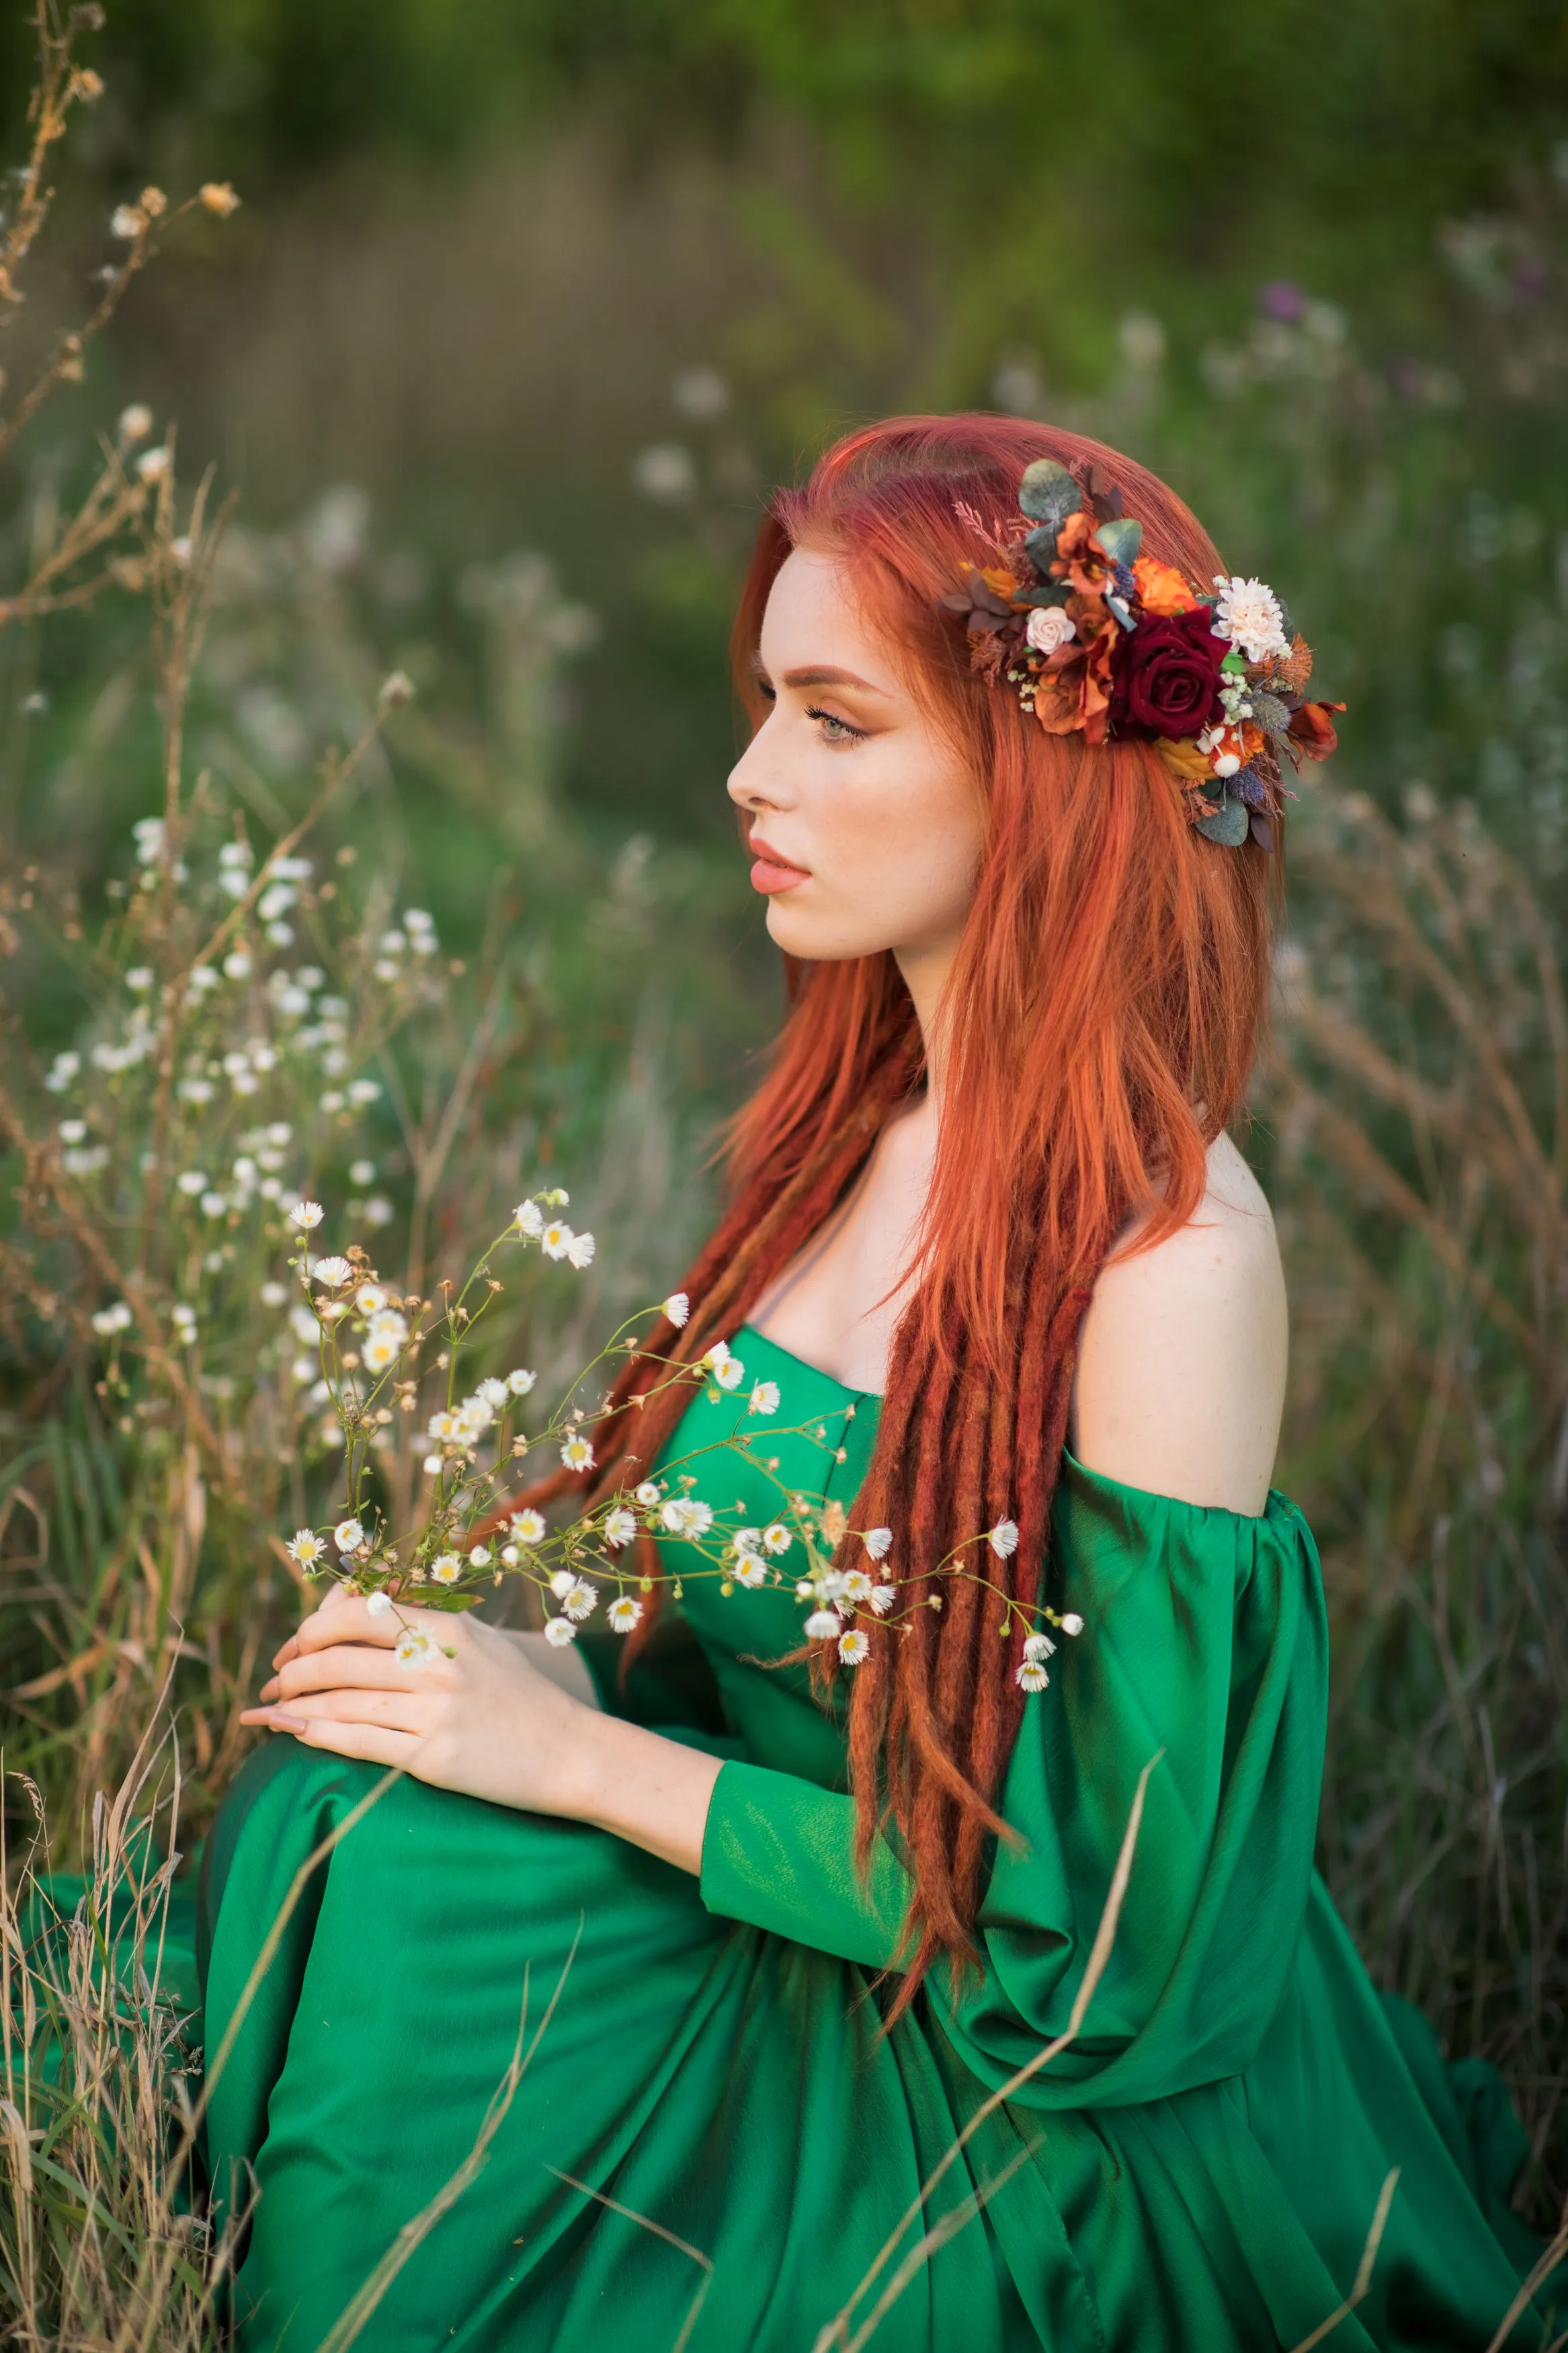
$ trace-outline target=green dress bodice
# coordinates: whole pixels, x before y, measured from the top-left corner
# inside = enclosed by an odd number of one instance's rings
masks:
[[[787,1555],[779,1586],[729,1591],[679,1543],[665,1550],[682,1600],[623,1683],[616,1637],[584,1640],[605,1705],[721,1756],[696,1880],[588,1825],[514,1812],[405,1780],[363,1818],[310,1879],[211,2095],[207,2154],[219,2186],[257,2200],[235,2293],[242,2353],[311,2353],[400,2231],[461,2169],[527,2019],[555,2002],[477,2176],[409,2255],[357,2339],[364,2353],[805,2353],[840,2311],[863,2320],[924,2229],[964,2219],[909,2275],[869,2338],[874,2353],[1249,2353],[1297,2345],[1348,2293],[1387,2171],[1401,2173],[1369,2295],[1334,2330],[1334,2353],[1457,2353],[1488,2344],[1534,2250],[1505,2199],[1522,2143],[1494,2077],[1472,2071],[1459,2100],[1424,2021],[1377,1997],[1310,1863],[1325,1738],[1326,1649],[1319,1561],[1302,1516],[1279,1494],[1253,1518],[1132,1491],[1066,1458],[1056,1495],[1051,1600],[1086,1621],[1026,1707],[999,1802],[1020,1843],[998,1849],[975,1929],[980,1962],[955,1988],[940,1967],[890,2031],[881,2021],[909,1892],[896,1852],[879,1844],[868,1884],[856,1871],[840,1713],[813,1698],[805,1669],[766,1664],[798,1644],[802,1617]],[[763,1523],[782,1487],[851,1506],[875,1440],[877,1405],[744,1329],[732,1338],[746,1380],[695,1398],[663,1461],[692,1471],[698,1496]],[[300,1865],[377,1776],[279,1737],[247,1763],[209,1841],[203,1957],[209,2051],[229,2028],[258,1952]],[[1142,1770],[1157,1757],[1113,1954],[1076,2043],[994,2112],[924,2193],[984,2098],[1068,2024]],[[755,1378],[779,1383],[779,1410],[751,1460],[727,1447]],[[1510,2348],[1541,2341],[1531,2318]]]

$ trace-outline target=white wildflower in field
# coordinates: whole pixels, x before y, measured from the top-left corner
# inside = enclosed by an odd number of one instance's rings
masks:
[[[764,1528],[762,1534],[762,1545],[770,1555],[780,1556],[788,1550],[793,1540],[790,1529],[782,1523],[774,1522]]]
[[[1037,1631],[1030,1634],[1026,1640],[1023,1648],[1024,1658],[1027,1661],[1040,1662],[1053,1655],[1056,1646],[1053,1641],[1043,1632]]]
[[[553,1647],[563,1648],[576,1640],[576,1626],[565,1617],[554,1617],[546,1621],[543,1630],[546,1641]]]
[[[145,403],[132,403],[121,411],[117,426],[118,438],[122,444],[131,444],[146,438],[153,429],[154,419],[151,409]]]
[[[637,1533],[637,1523],[634,1514],[623,1506],[610,1511],[605,1522],[603,1531],[605,1543],[612,1548],[618,1549],[632,1542]]]
[[[874,1589],[874,1581],[864,1570],[852,1569],[841,1574],[840,1589],[844,1599],[858,1607],[864,1606],[870,1602]]]
[[[595,1588],[586,1580],[577,1580],[562,1599],[562,1607],[569,1618],[579,1622],[592,1615],[597,1605],[598,1596]]]
[[[498,1411],[509,1403],[510,1394],[508,1385],[504,1380],[493,1377],[481,1380],[479,1385],[477,1394]]]
[[[733,1356],[727,1344],[720,1340],[705,1354],[702,1362],[719,1386],[727,1390],[735,1389],[743,1377],[744,1368],[742,1361]]]
[[[155,482],[162,480],[169,473],[171,466],[171,453],[166,447],[160,446],[145,452],[137,459],[135,470],[142,480],[148,482]]]
[[[468,1558],[469,1566],[476,1570],[481,1570],[490,1566],[492,1557],[489,1550],[483,1543],[477,1543],[469,1548]]]
[[[884,1526],[871,1529],[866,1533],[863,1539],[867,1550],[872,1559],[879,1562],[885,1558],[892,1544],[892,1530]]]
[[[860,1629],[853,1629],[841,1635],[838,1643],[838,1653],[842,1662],[850,1667],[858,1666],[867,1657],[870,1647],[868,1636]]]
[[[654,1509],[661,1501],[664,1489],[655,1481],[643,1481],[634,1491],[635,1501],[647,1510]]]
[[[289,1295],[285,1285],[276,1281],[268,1281],[259,1287],[258,1299],[262,1304],[271,1309],[276,1309],[285,1305]]]
[[[391,1614],[393,1607],[392,1598],[384,1590],[376,1590],[366,1598],[366,1612],[374,1620]]]
[[[108,1336],[131,1328],[133,1321],[132,1312],[125,1302],[118,1301],[94,1314],[90,1320],[94,1330],[101,1335]]]
[[[325,1213],[318,1202],[302,1199],[292,1204],[287,1214],[290,1222],[302,1231],[310,1231],[320,1225]]]
[[[513,1214],[513,1220],[521,1235],[526,1239],[536,1240],[542,1234],[544,1224],[543,1215],[537,1203],[531,1198],[519,1205]]]
[[[536,1510],[529,1508],[510,1515],[510,1525],[511,1532],[518,1541],[525,1546],[533,1546],[542,1542],[546,1534],[546,1524],[542,1514]]]
[[[1002,1519],[988,1534],[987,1541],[994,1554],[1001,1559],[1008,1558],[1017,1548],[1019,1533],[1016,1524],[1010,1519]]]
[[[382,1088],[378,1082],[365,1079],[352,1081],[347,1089],[348,1101],[356,1108],[364,1108],[380,1098]]]
[[[312,1271],[312,1279],[318,1286],[333,1290],[340,1289],[353,1278],[353,1268],[349,1261],[341,1256],[331,1255],[317,1261]]]
[[[579,1270],[584,1269],[593,1260],[595,1249],[595,1237],[590,1233],[574,1233],[567,1244],[566,1258],[573,1267]]]
[[[318,1358],[305,1355],[299,1355],[293,1361],[290,1367],[290,1377],[297,1388],[311,1382],[317,1377],[319,1371]]]
[[[540,1236],[541,1247],[544,1255],[555,1261],[566,1260],[575,1237],[570,1226],[559,1220],[552,1220],[543,1226]]]
[[[399,1351],[408,1339],[408,1323],[400,1312],[388,1308],[381,1310],[371,1315],[367,1327],[369,1336],[386,1342]]]
[[[550,1591],[557,1600],[563,1600],[577,1582],[575,1572],[563,1567],[553,1573],[549,1581]]]
[[[754,1589],[766,1584],[769,1573],[765,1560],[754,1554],[743,1553],[738,1556],[731,1573],[735,1581],[746,1588]]]
[[[312,1530],[301,1527],[287,1545],[286,1550],[300,1567],[308,1570],[326,1555],[325,1542]]]
[[[519,1398],[528,1395],[535,1386],[537,1378],[536,1372],[521,1368],[514,1368],[507,1377],[507,1388],[512,1396]]]
[[[373,1227],[379,1228],[390,1224],[393,1220],[395,1213],[392,1204],[380,1196],[374,1196],[364,1201],[363,1213],[367,1223]]]
[[[402,1352],[402,1342],[389,1331],[372,1329],[365,1336],[361,1352],[362,1361],[367,1370],[374,1374],[384,1374],[395,1366]]]
[[[1016,1670],[1016,1682],[1026,1694],[1034,1694],[1047,1687],[1049,1679],[1047,1670],[1042,1662],[1026,1658]]]
[[[430,1562],[429,1574],[432,1581],[444,1587],[455,1584],[462,1575],[462,1563],[458,1555],[453,1552],[444,1552]]]
[[[781,1394],[778,1384],[772,1381],[760,1381],[753,1385],[749,1400],[749,1412],[771,1417],[779,1408]]]
[[[289,1321],[295,1336],[305,1345],[314,1345],[319,1336],[320,1326],[318,1318],[312,1308],[297,1303],[289,1311]]]
[[[154,978],[153,968],[142,965],[128,969],[124,976],[126,987],[136,993],[145,993],[153,988]]]
[[[365,1541],[363,1525],[357,1516],[349,1516],[335,1525],[333,1532],[333,1541],[342,1553],[353,1552]]]
[[[679,1536],[693,1540],[707,1533],[713,1524],[714,1514],[711,1505],[692,1497],[679,1496],[669,1499],[663,1504],[660,1518],[666,1529]]]
[[[438,1453],[431,1453],[423,1458],[421,1467],[424,1473],[428,1476],[438,1476],[444,1469],[444,1458]]]
[[[643,1613],[642,1604],[631,1596],[623,1594],[617,1597],[608,1607],[606,1614],[608,1622],[613,1630],[619,1634],[628,1634],[641,1620]]]
[[[663,1312],[668,1320],[678,1329],[684,1327],[689,1317],[689,1298],[686,1292],[677,1292],[667,1298],[663,1303]]]
[[[54,1093],[63,1092],[79,1074],[81,1067],[80,1055],[68,1050],[57,1054],[44,1082],[47,1090]]]
[[[178,1175],[175,1181],[177,1189],[187,1198],[195,1198],[208,1188],[208,1180],[205,1173],[198,1171],[186,1171]]]
[[[211,1082],[202,1076],[186,1077],[179,1082],[177,1092],[181,1100],[200,1105],[211,1103],[216,1096],[216,1090]]]
[[[896,1588],[892,1584],[883,1583],[876,1586],[870,1598],[870,1605],[877,1617],[885,1616],[896,1599]]]
[[[430,1635],[419,1629],[410,1627],[404,1630],[394,1649],[394,1656],[399,1664],[410,1670],[422,1668],[429,1664],[438,1654],[438,1647]]]
[[[183,1345],[193,1345],[197,1336],[197,1320],[195,1309],[186,1303],[177,1303],[171,1308],[171,1318],[174,1326],[175,1337]]]
[[[427,1430],[427,1436],[431,1439],[444,1444],[453,1442],[458,1435],[458,1426],[457,1416],[449,1410],[442,1409],[431,1416]]]
[[[561,1446],[561,1459],[565,1467],[574,1472],[581,1472],[593,1467],[595,1461],[594,1447],[586,1439],[579,1436],[568,1440]]]
[[[374,1282],[365,1282],[357,1289],[354,1298],[354,1305],[361,1314],[367,1316],[376,1316],[388,1307],[389,1294],[383,1285]]]
[[[838,1638],[844,1630],[841,1620],[835,1611],[819,1607],[807,1617],[804,1630],[806,1640],[833,1640]]]
[[[1068,1637],[1076,1637],[1083,1631],[1083,1619],[1076,1613],[1067,1613],[1058,1620],[1060,1630]]]
[[[502,1547],[500,1556],[503,1566],[509,1569],[516,1569],[520,1562],[520,1552],[517,1545],[510,1544]]]
[[[374,1181],[376,1174],[376,1165],[374,1161],[361,1157],[350,1164],[349,1174],[351,1182],[357,1187],[365,1187]]]

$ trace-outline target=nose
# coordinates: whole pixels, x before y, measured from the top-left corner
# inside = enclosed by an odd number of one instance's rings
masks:
[[[753,736],[731,772],[726,787],[730,797],[739,808],[753,812],[765,807],[780,808],[789,806],[791,798],[780,770],[777,752],[771,739],[772,712]]]

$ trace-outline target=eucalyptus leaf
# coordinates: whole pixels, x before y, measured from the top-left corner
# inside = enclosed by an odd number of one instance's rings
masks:
[[[1119,596],[1113,593],[1107,593],[1104,600],[1107,607],[1122,629],[1130,633],[1135,628],[1136,623],[1126,602]]]
[[[1120,517],[1100,523],[1097,535],[1100,546],[1113,561],[1131,564],[1137,557],[1142,543],[1142,525],[1140,520]]]
[[[1033,607],[1064,607],[1072,592],[1069,583],[1064,580],[1051,580],[1024,593],[1016,601],[1020,604]]]
[[[1045,575],[1055,557],[1059,525],[1037,526],[1026,535],[1022,545],[1038,573]]]
[[[1219,845],[1231,848],[1239,847],[1247,839],[1249,828],[1249,813],[1244,803],[1227,793],[1218,810],[1212,816],[1199,818],[1195,829],[1205,839]]]
[[[1082,506],[1082,494],[1076,480],[1061,463],[1048,458],[1034,460],[1024,471],[1019,492],[1019,507],[1033,521],[1058,531],[1062,523]]]

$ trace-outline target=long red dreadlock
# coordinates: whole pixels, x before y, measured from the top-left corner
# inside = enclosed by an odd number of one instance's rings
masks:
[[[732,643],[736,686],[755,726],[763,713],[751,670],[770,586],[790,550],[804,545],[837,555],[864,612],[973,766],[990,812],[984,863],[950,987],[950,1065],[916,1290],[897,1330],[874,1457],[851,1522],[892,1529],[891,1561],[922,1595],[921,1569],[1005,1516],[1021,1531],[1011,1559],[986,1563],[997,1592],[944,1575],[939,1609],[914,1608],[855,1671],[847,1731],[861,1862],[890,1814],[913,1871],[910,1961],[894,2010],[907,2002],[937,1954],[969,1955],[999,1788],[1024,1704],[1013,1675],[1043,1571],[1081,1319],[1098,1271],[1131,1216],[1145,1214],[1144,1247],[1186,1222],[1204,1193],[1205,1146],[1238,1110],[1266,1012],[1273,856],[1252,842],[1230,850],[1195,836],[1152,747],[1047,736],[1010,694],[978,680],[939,600],[976,556],[973,516],[1004,533],[1016,518],[1022,469],[1049,456],[1079,473],[1103,463],[1144,528],[1143,550],[1204,585],[1220,569],[1214,546],[1181,501],[1150,472],[1095,442],[1030,421],[970,415],[894,419],[847,437],[769,507],[740,600]],[[563,1472],[531,1490],[531,1502],[592,1487],[594,1500],[647,1476],[689,1399],[680,1384],[641,1399],[735,1329],[846,1197],[890,1116],[921,1081],[923,1050],[911,1002],[889,953],[852,961],[785,967],[791,1007],[769,1074],[731,1127],[729,1209],[685,1281],[691,1314],[680,1331],[662,1320],[618,1377],[594,1432],[597,1468],[584,1478]],[[657,1581],[634,1644],[650,1631],[661,1590]]]

